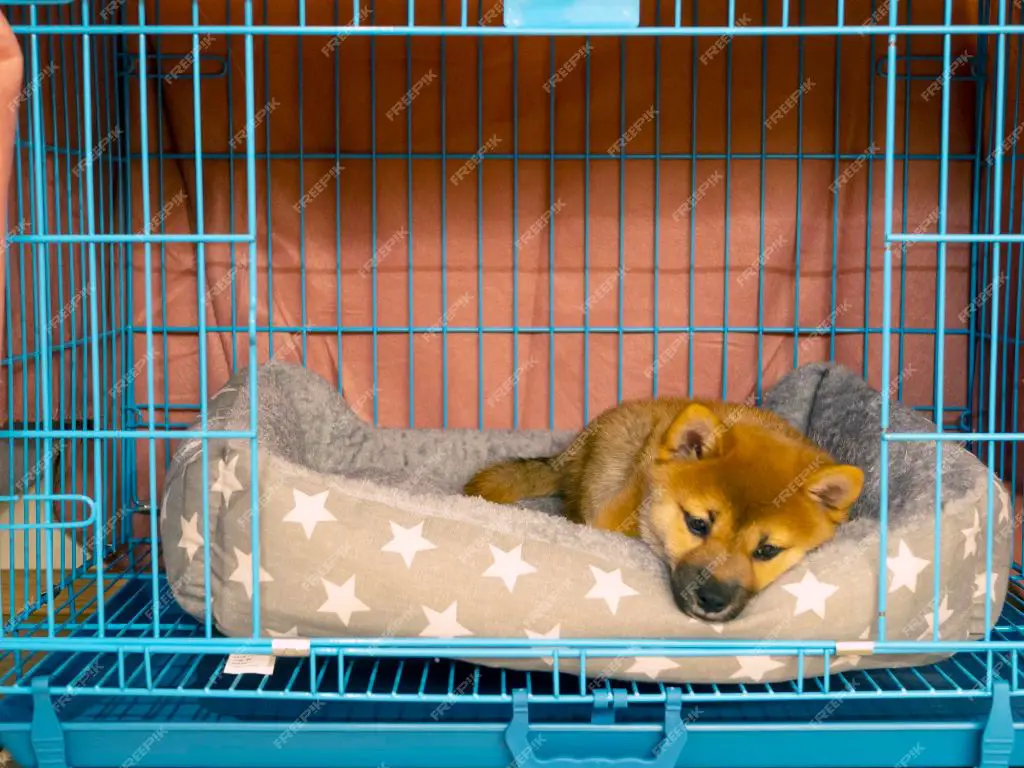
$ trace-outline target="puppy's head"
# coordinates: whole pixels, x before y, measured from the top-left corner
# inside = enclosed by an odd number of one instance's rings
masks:
[[[657,455],[649,470],[649,492],[640,521],[642,536],[662,557],[670,571],[674,599],[681,610],[696,619],[718,622],[733,620],[743,611],[747,602],[821,544],[831,540],[863,488],[863,471],[853,466],[836,464],[829,455],[811,444],[747,421],[728,424],[703,405],[691,404],[675,419],[660,441]]]

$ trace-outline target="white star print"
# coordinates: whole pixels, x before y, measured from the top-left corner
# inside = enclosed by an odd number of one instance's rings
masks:
[[[246,591],[248,598],[251,599],[253,590],[252,577],[252,559],[251,554],[247,554],[236,548],[233,548],[236,556],[237,567],[228,580],[242,583]],[[260,567],[259,580],[261,583],[274,581],[270,575],[264,568]]]
[[[976,576],[975,581],[975,590],[973,594],[973,598],[979,598],[984,596],[986,591],[985,574],[981,573]],[[993,602],[996,598],[995,585],[999,575],[992,571],[989,575],[989,581],[988,590],[990,598]]]
[[[298,628],[295,626],[284,632],[279,632],[268,628],[267,631],[271,637],[284,638],[292,637],[297,638],[298,636]]]
[[[612,614],[617,614],[620,599],[624,597],[635,596],[639,593],[624,583],[621,574],[621,568],[610,572],[606,572],[594,566],[589,566],[595,580],[595,584],[585,597],[589,599],[601,599],[605,600]]]
[[[724,630],[724,625],[720,623],[713,623],[709,625],[717,634],[721,634]]]
[[[293,489],[294,506],[290,512],[283,518],[283,522],[297,523],[301,525],[308,539],[311,539],[314,530],[318,522],[337,522],[336,518],[327,510],[325,506],[329,491],[324,491],[314,495],[308,495],[297,489]]]
[[[973,526],[961,531],[965,538],[964,547],[964,559],[967,559],[971,554],[977,555],[977,537],[981,529],[978,510],[974,508],[974,519]]]
[[[226,465],[223,459],[218,459],[218,475],[211,487],[211,492],[221,492],[225,505],[229,503],[232,494],[237,491],[241,491],[242,487],[235,475],[235,467],[239,458],[237,453]]]
[[[522,559],[522,544],[516,547],[507,553],[493,545],[489,546],[495,562],[483,573],[483,577],[493,577],[502,579],[511,594],[519,576],[535,573],[537,569]]]
[[[948,595],[944,595],[938,610],[938,625],[940,632],[940,640],[942,625],[953,615],[953,610],[948,608]],[[928,611],[924,617],[927,624],[927,629],[918,639],[918,641],[932,635],[935,618],[935,611]]]
[[[450,638],[474,634],[458,623],[457,618],[457,601],[450,604],[443,612],[435,611],[425,606],[421,607],[428,620],[428,625],[419,635],[425,637]]]
[[[540,639],[544,640],[549,639],[561,639],[560,634],[560,623],[559,623],[546,633],[542,633],[530,630],[531,629],[524,629],[525,633],[529,639]],[[553,657],[544,657],[542,660],[549,666],[553,666]]]
[[[389,520],[393,538],[382,549],[382,551],[400,554],[407,566],[411,568],[415,556],[418,552],[436,549],[435,545],[422,536],[424,520],[410,528],[405,528]]]
[[[343,585],[339,586],[321,577],[321,581],[327,595],[327,601],[319,608],[318,612],[335,614],[345,626],[349,625],[352,615],[357,612],[365,612],[371,609],[355,596],[355,575],[352,575]]]
[[[794,611],[794,617],[800,615],[805,612],[812,611],[821,618],[825,618],[826,600],[838,590],[838,586],[821,582],[808,570],[800,582],[786,585],[783,588],[798,599]]]
[[[893,573],[893,579],[889,589],[890,594],[897,591],[902,587],[906,587],[912,592],[916,593],[917,577],[930,563],[930,561],[915,557],[905,541],[901,539],[899,545],[899,554],[897,558],[888,557],[887,562],[888,567]]]
[[[1004,503],[1000,505],[1000,509],[998,518],[998,522],[1010,522],[1010,505],[1004,501]]]
[[[626,673],[635,674],[644,674],[652,680],[656,680],[658,675],[663,672],[671,669],[678,668],[679,665],[666,657],[637,657],[633,666],[628,669]]]
[[[869,640],[872,627],[870,624],[861,634],[857,639],[864,640]]]
[[[769,656],[741,656],[735,658],[739,664],[740,669],[731,675],[729,679],[736,679],[745,677],[759,683],[767,673],[785,665],[781,662],[775,661]]]
[[[196,551],[204,546],[204,541],[199,531],[199,513],[197,512],[193,517],[191,521],[187,521],[182,516],[182,523],[181,527],[182,533],[178,547],[186,549],[190,563]]]

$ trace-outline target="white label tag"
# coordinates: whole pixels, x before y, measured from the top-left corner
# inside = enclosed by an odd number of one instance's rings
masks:
[[[235,675],[246,674],[272,675],[275,667],[275,657],[268,655],[232,654],[228,659],[225,669],[225,673]]]

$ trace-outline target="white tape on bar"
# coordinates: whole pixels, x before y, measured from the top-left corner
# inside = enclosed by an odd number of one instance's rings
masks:
[[[308,657],[310,654],[310,640],[305,638],[277,638],[272,641],[272,648],[274,656],[289,657]]]
[[[836,655],[871,655],[874,653],[875,641],[843,641],[836,643]]]

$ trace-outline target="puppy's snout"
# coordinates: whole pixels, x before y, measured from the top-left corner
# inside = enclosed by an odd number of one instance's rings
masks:
[[[742,586],[735,582],[715,578],[707,568],[697,568],[682,564],[673,569],[671,578],[673,597],[679,609],[688,615],[703,620],[728,621],[738,615],[746,604],[748,593]]]
[[[737,587],[710,578],[696,590],[696,598],[698,605],[705,613],[714,614],[724,610],[734,599]]]

